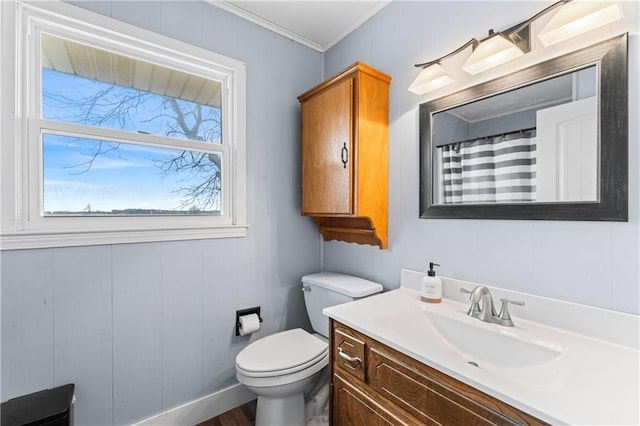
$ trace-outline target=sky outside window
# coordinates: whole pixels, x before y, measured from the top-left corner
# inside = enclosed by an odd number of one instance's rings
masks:
[[[219,199],[216,206],[202,209],[181,195],[181,189],[200,183],[200,176],[190,168],[179,171],[163,171],[171,160],[183,154],[181,150],[136,145],[67,136],[43,134],[44,216],[83,214],[103,215],[108,214],[118,215],[198,214],[219,214]],[[189,151],[187,155],[198,157],[206,157],[205,161],[210,162],[208,153]]]

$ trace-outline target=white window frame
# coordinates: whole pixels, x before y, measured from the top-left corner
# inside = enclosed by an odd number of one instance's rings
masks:
[[[14,249],[213,238],[241,237],[246,235],[245,77],[245,63],[60,2],[0,1],[2,30],[1,112],[0,117],[1,140],[0,153],[2,196],[0,250]],[[40,115],[41,90],[40,36],[42,32],[217,81],[222,82],[222,144],[204,143],[110,129],[44,120]],[[73,134],[83,136],[88,128],[102,139],[116,141],[133,141],[137,144],[223,153],[221,216],[153,216],[59,217],[43,216],[42,186],[43,182],[41,132]]]

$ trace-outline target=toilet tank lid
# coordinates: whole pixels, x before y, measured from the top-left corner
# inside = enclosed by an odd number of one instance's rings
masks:
[[[382,292],[383,288],[381,284],[361,278],[349,275],[330,272],[323,272],[319,273],[309,274],[302,277],[303,284],[315,285],[353,298],[359,298]]]

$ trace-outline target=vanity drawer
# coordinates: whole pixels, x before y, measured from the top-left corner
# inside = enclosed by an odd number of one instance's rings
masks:
[[[351,331],[337,326],[334,331],[333,354],[332,354],[335,365],[344,371],[354,376],[363,381],[365,380],[365,342]]]
[[[477,402],[452,388],[442,384],[441,378],[431,377],[425,367],[421,366],[421,371],[411,365],[396,358],[373,346],[369,352],[368,367],[368,378],[372,389],[425,424],[460,425],[515,425],[521,423],[508,417],[503,414]]]

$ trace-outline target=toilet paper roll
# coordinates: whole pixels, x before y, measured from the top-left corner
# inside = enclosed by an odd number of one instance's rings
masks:
[[[239,317],[239,332],[240,336],[243,336],[259,331],[260,327],[260,320],[257,314],[252,314],[244,315]]]

